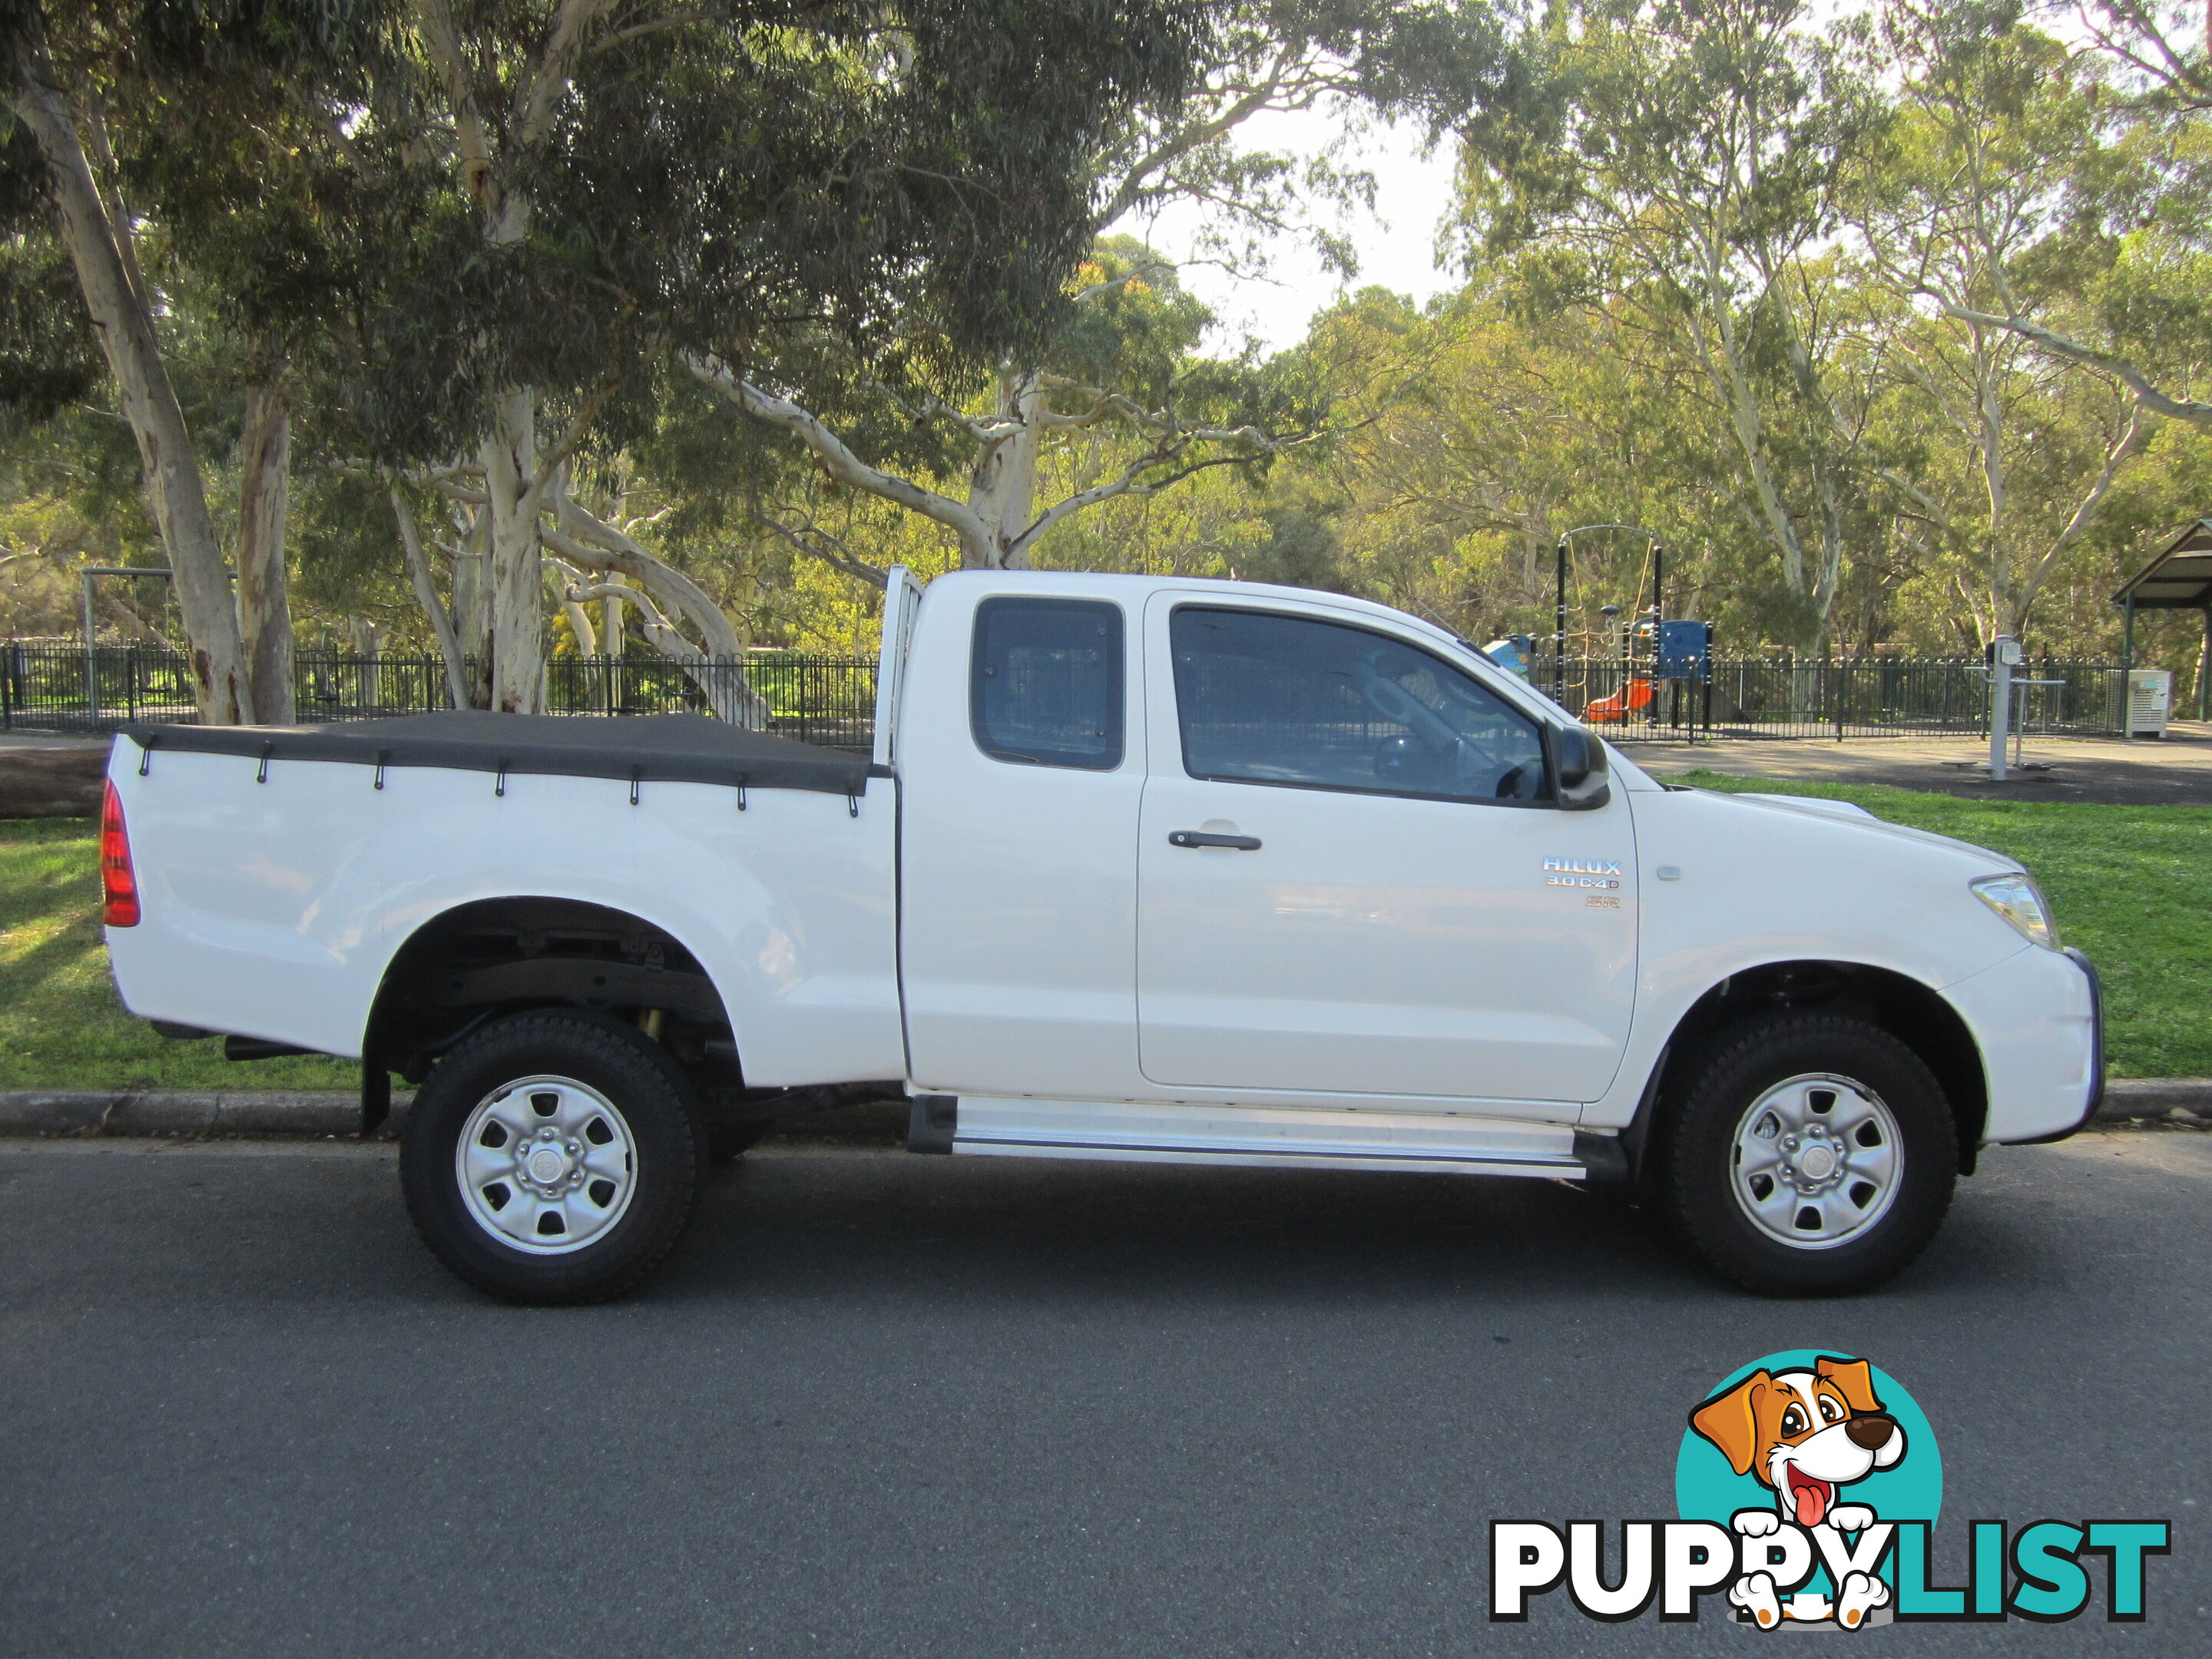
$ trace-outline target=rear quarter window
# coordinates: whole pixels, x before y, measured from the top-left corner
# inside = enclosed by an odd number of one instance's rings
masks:
[[[1124,628],[1121,610],[1110,603],[1076,599],[1003,598],[984,600],[976,611],[971,658],[971,730],[981,752],[1006,763],[1111,771],[1121,764],[1124,751]]]

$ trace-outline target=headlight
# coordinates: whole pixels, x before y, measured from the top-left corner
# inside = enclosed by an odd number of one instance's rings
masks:
[[[2061,947],[2045,900],[2030,878],[2021,872],[1981,878],[1970,884],[1977,896],[2031,941],[2055,951]]]

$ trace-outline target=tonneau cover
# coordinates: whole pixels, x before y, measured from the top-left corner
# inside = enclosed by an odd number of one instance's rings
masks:
[[[525,715],[469,709],[338,724],[283,726],[215,726],[132,724],[119,729],[143,750],[238,755],[270,762],[317,761],[395,768],[434,768],[500,774],[602,777],[631,781],[678,781],[860,795],[869,777],[891,775],[863,757],[805,744],[697,714],[679,714],[627,717]]]

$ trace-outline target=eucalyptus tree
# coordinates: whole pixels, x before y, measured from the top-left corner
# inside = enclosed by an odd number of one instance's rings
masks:
[[[1848,311],[1835,302],[1827,260],[1839,222],[1839,193],[1854,161],[1878,141],[1883,111],[1870,88],[1828,48],[1803,0],[1562,0],[1527,53],[1528,91],[1468,127],[1462,155],[1462,211],[1469,262],[1477,266],[1527,249],[1548,257],[1551,283],[1563,302],[1620,309],[1640,319],[1643,337],[1694,365],[1717,448],[1726,456],[1739,511],[1768,547],[1784,589],[1815,638],[1824,634],[1847,556],[1849,507],[1863,478]]]
[[[2144,453],[2166,406],[2140,382],[2105,366],[2072,366],[2044,339],[2094,313],[2094,293],[2113,261],[2112,205],[2154,196],[2130,117],[2114,108],[2094,64],[1998,10],[1889,5],[1875,16],[1866,39],[1871,53],[1899,71],[1894,145],[1866,171],[1855,214],[1876,276],[1893,293],[1900,325],[1888,365],[1911,395],[1906,410],[1925,458],[1906,488],[1917,526],[1983,637],[2023,632],[2038,595],[2094,527],[2115,484]]]
[[[943,528],[969,568],[1028,565],[1042,538],[1075,515],[1112,501],[1146,501],[1195,473],[1226,466],[1251,471],[1316,434],[1324,414],[1291,385],[1289,367],[1205,357],[1186,345],[1179,362],[1160,356],[1162,307],[1192,314],[1166,261],[1143,246],[1141,231],[1170,203],[1201,203],[1209,215],[1200,256],[1250,271],[1267,238],[1297,230],[1320,237],[1327,259],[1349,272],[1355,250],[1317,224],[1312,209],[1370,198],[1372,179],[1328,155],[1306,161],[1238,147],[1238,129],[1263,113],[1330,107],[1348,123],[1376,116],[1419,121],[1435,137],[1506,82],[1512,9],[1458,0],[1241,0],[1211,8],[1216,23],[1183,96],[1132,104],[1088,134],[1086,233],[1097,252],[1059,291],[1032,296],[1033,334],[1022,346],[979,356],[954,350],[940,321],[925,303],[855,339],[805,327],[785,333],[747,367],[712,351],[690,355],[690,371],[804,465],[765,466],[760,517],[770,531],[865,580],[881,572],[826,535],[820,514],[807,509],[814,474],[892,503]],[[1119,463],[1108,475],[1086,475],[1083,462],[1112,448]],[[1076,480],[1043,501],[1039,490],[1054,471]]]
[[[700,645],[728,645],[728,630],[641,541],[589,507],[573,480],[579,460],[611,456],[652,429],[666,386],[656,370],[675,351],[707,351],[741,372],[773,341],[799,328],[854,343],[882,337],[884,318],[925,308],[938,323],[932,349],[988,353],[1033,333],[1089,240],[1089,156],[1131,107],[1172,105],[1206,23],[1204,8],[1179,0],[840,0],[812,4],[708,0],[425,0],[408,15],[390,60],[356,107],[325,109],[326,139],[347,179],[338,211],[380,254],[361,277],[343,399],[361,430],[362,463],[441,494],[462,510],[465,556],[482,560],[481,633],[494,708],[527,709],[540,697],[547,547],[590,578],[629,571],[694,625]]]
[[[9,434],[46,422],[92,393],[102,372],[98,345],[77,295],[68,250],[56,234],[43,161],[27,131],[17,123],[0,127],[0,418]]]
[[[2074,9],[2081,33],[2107,61],[2106,88],[2151,131],[2168,141],[2164,161],[2169,189],[2159,211],[2114,229],[2112,258],[2094,307],[2066,327],[2033,314],[2001,286],[1984,296],[1981,306],[1950,304],[1950,314],[1979,327],[2008,330],[2051,355],[2120,382],[2152,413],[2212,428],[2212,398],[2191,395],[2203,381],[2178,370],[2171,360],[2181,345],[2200,369],[2212,338],[2212,308],[2203,298],[2212,267],[2204,233],[2212,164],[2212,9],[2189,0],[2080,0]],[[2094,220],[2109,216],[2094,199],[2076,203]],[[1926,18],[1930,27],[1942,27],[1946,15],[1939,9]]]
[[[291,720],[290,642],[283,581],[288,431],[274,354],[264,352],[248,400],[238,544],[238,592],[208,498],[202,458],[174,385],[164,322],[173,308],[176,238],[196,234],[203,246],[226,247],[234,269],[265,281],[272,270],[261,243],[270,195],[292,167],[284,139],[268,129],[297,125],[286,90],[350,62],[376,29],[379,9],[369,3],[153,3],[120,9],[80,0],[11,0],[0,14],[9,149],[34,148],[52,232],[67,250],[82,303],[141,457],[147,493],[173,581],[204,720]],[[251,300],[234,318],[252,328]]]
[[[1342,545],[1343,580],[1357,591],[1437,617],[1473,638],[1518,630],[1549,634],[1553,613],[1554,549],[1563,530],[1594,522],[1633,522],[1664,530],[1667,612],[1711,619],[1736,641],[1792,635],[1802,617],[1768,578],[1771,554],[1740,512],[1737,477],[1708,429],[1698,366],[1651,333],[1646,316],[1629,304],[1562,304],[1552,254],[1533,249],[1494,264],[1458,294],[1423,311],[1380,292],[1364,293],[1318,322],[1316,331],[1337,337],[1333,359],[1361,367],[1362,380],[1344,395],[1372,418],[1292,459],[1267,499],[1300,494],[1334,503],[1328,517]],[[1622,644],[1600,612],[1609,603],[1631,614],[1653,602],[1657,572],[1641,538],[1590,538],[1576,544],[1568,585],[1573,653],[1603,656]]]
[[[797,438],[820,471],[787,470],[773,507],[762,507],[758,519],[775,535],[854,576],[881,585],[883,572],[836,537],[817,507],[824,484],[877,495],[941,526],[957,540],[963,568],[1024,568],[1048,532],[1084,510],[1115,500],[1146,500],[1200,472],[1229,465],[1252,471],[1315,434],[1327,416],[1315,381],[1295,356],[1271,363],[1206,357],[1198,349],[1209,313],[1177,283],[1174,266],[1128,239],[1108,239],[1076,272],[1073,315],[1024,370],[989,373],[993,408],[977,415],[939,393],[923,375],[868,376],[843,401],[854,417],[842,434],[793,396],[778,396],[711,358],[694,358],[694,374],[760,424]],[[935,471],[963,474],[963,495],[934,488]],[[1060,487],[1040,504],[1039,484]]]

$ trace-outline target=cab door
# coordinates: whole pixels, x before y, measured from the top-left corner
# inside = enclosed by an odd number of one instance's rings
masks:
[[[1187,592],[1155,594],[1145,617],[1150,763],[1139,812],[1137,984],[1141,1071],[1156,1086],[1534,1103],[1590,1102],[1606,1092],[1629,1035],[1637,947],[1636,866],[1630,810],[1621,793],[1595,811],[1558,807],[1536,720],[1424,644],[1328,606],[1280,600],[1237,605]]]
[[[1037,578],[1021,572],[1001,579],[954,574],[933,582],[907,666],[907,706],[929,714],[905,722],[895,738],[901,787],[901,963],[911,1074],[919,1086],[937,1092],[1124,1099],[1143,1090],[1136,1057],[1134,987],[1136,828],[1144,777],[1142,731],[1133,713],[1141,690],[1127,664],[1138,629],[1109,580],[1060,578],[1044,589]]]

